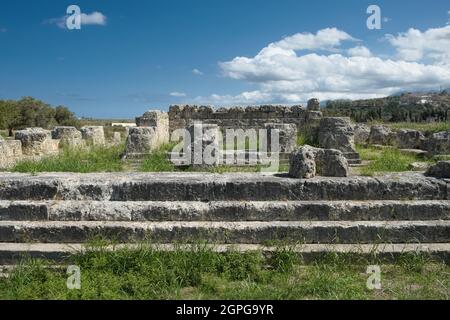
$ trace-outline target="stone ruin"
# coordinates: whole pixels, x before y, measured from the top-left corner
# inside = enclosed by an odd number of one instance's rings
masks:
[[[272,139],[271,138],[273,130],[278,130],[279,142],[279,153],[289,154],[294,151],[297,147],[297,136],[298,130],[296,125],[294,124],[269,123],[265,125],[265,129],[267,129],[268,134],[267,138],[268,148],[267,147],[268,152],[272,152],[271,143]]]
[[[102,126],[86,126],[79,130],[74,127],[64,126],[56,126],[51,131],[40,128],[28,128],[16,131],[14,140],[8,139],[0,139],[0,169],[6,169],[10,168],[20,161],[25,160],[38,160],[44,157],[58,154],[61,148],[65,147],[74,148],[83,148],[93,146],[116,145],[121,143],[121,136],[119,132],[115,132],[111,141],[106,141],[104,131]]]
[[[82,138],[85,140],[88,145],[98,146],[99,145],[105,145],[106,142],[105,137],[103,126],[85,126],[81,128],[81,130]]]
[[[391,146],[401,149],[414,151],[415,150],[432,155],[450,155],[450,130],[430,134],[426,134],[418,130],[406,129],[393,130],[384,125],[374,125],[370,126],[363,124],[354,124],[355,138],[355,142],[362,145]]]
[[[282,161],[289,162],[289,155],[297,149],[297,141],[298,133],[308,134],[318,141],[318,145],[325,149],[333,149],[341,151],[349,164],[353,165],[361,162],[360,158],[355,149],[355,144],[354,140],[355,132],[349,118],[333,117],[323,118],[320,108],[320,102],[316,99],[310,99],[306,108],[299,106],[271,106],[267,105],[243,108],[239,107],[214,109],[209,106],[171,106],[168,113],[157,111],[149,111],[136,118],[137,128],[131,128],[127,143],[125,159],[147,154],[169,140],[169,135],[178,129],[184,129],[193,130],[195,123],[199,123],[208,128],[216,128],[223,133],[228,129],[267,129],[267,151],[269,155],[273,147],[270,144],[272,133],[275,129],[279,136],[279,156]],[[226,150],[226,158],[243,156],[249,164],[253,153],[257,153],[258,163],[262,163],[261,151],[255,150],[242,150],[230,151]],[[203,141],[191,141],[192,144],[205,145],[216,139],[204,134]],[[228,160],[227,164],[235,163]]]
[[[21,142],[18,140],[8,140],[0,139],[0,169],[6,169],[10,167],[15,166],[14,165],[18,159],[22,158],[23,155]]]
[[[54,259],[63,263],[74,251],[79,252],[93,235],[121,244],[149,242],[168,249],[170,244],[191,243],[196,240],[226,248],[244,250],[259,245],[265,248],[268,242],[279,242],[291,246],[307,262],[330,254],[347,252],[369,258],[378,257],[383,260],[401,257],[406,253],[428,253],[448,263],[450,255],[450,161],[442,161],[431,167],[425,174],[414,172],[396,173],[373,177],[349,175],[349,154],[354,152],[354,142],[364,144],[374,141],[408,147],[439,146],[439,152],[447,152],[450,131],[428,136],[409,130],[392,131],[382,127],[369,127],[361,124],[351,125],[347,118],[323,118],[317,110],[318,103],[312,100],[304,118],[298,120],[304,127],[291,119],[285,123],[279,118],[245,122],[248,128],[267,128],[272,135],[278,129],[283,152],[290,153],[289,177],[284,174],[225,173],[215,174],[204,172],[150,173],[94,173],[90,174],[56,173],[26,174],[0,173],[0,236],[0,265],[14,264],[23,256]],[[0,139],[0,164],[14,157],[51,152],[54,142],[89,139],[90,143],[104,143],[101,129],[84,129],[82,133],[74,128],[54,128],[51,133],[41,129],[28,129],[16,134],[20,140]],[[130,155],[153,150],[168,140],[170,123],[167,114],[150,112],[136,121],[145,126],[129,129],[127,151]],[[201,150],[218,148],[222,126],[205,119],[202,123],[202,139],[189,141],[192,146],[198,146]],[[297,132],[306,128],[315,134],[322,148],[308,146],[296,147]],[[185,124],[191,133],[195,130],[196,123],[190,121]],[[120,137],[116,134],[112,140],[119,141]],[[205,166],[203,161],[197,165]]]
[[[215,124],[200,124],[194,123],[189,127],[188,131],[191,138],[187,152],[190,153],[190,159],[193,167],[206,167],[219,165],[220,148],[221,144],[219,140],[221,136],[220,133],[219,126]]]
[[[81,147],[85,145],[81,132],[74,127],[62,126],[57,126],[59,127],[55,127],[52,131],[52,138],[55,139],[59,139],[60,141],[61,146],[74,147]]]
[[[168,114],[157,110],[152,110],[144,113],[144,115],[136,118],[137,127],[133,127],[127,128],[127,133],[126,148],[124,158],[140,158],[144,156],[164,144],[169,142],[169,121]]]
[[[170,133],[177,129],[182,129],[186,128],[195,121],[199,121],[210,124],[217,124],[221,129],[234,128],[240,128],[244,129],[249,128],[257,129],[264,128],[267,123],[294,124],[297,126],[298,130],[302,130],[307,127],[316,125],[317,126],[322,114],[318,109],[310,110],[301,106],[274,106],[270,105],[254,106],[250,106],[245,108],[239,107],[213,109],[211,106],[174,105],[169,108],[168,117],[169,115],[169,129]],[[143,123],[139,121],[138,125]]]
[[[348,176],[349,168],[347,160],[342,151],[334,149],[328,149],[316,148],[306,145],[296,150],[291,154],[289,170],[289,176],[295,178],[307,179],[314,178],[318,174],[325,176],[344,177]]]
[[[354,135],[354,129],[350,119],[345,117],[326,117],[321,120],[319,125],[318,142],[321,147],[327,149],[335,149],[340,150],[347,159],[350,164],[357,164],[361,163],[360,157],[355,148]]]
[[[15,140],[19,140],[21,142],[22,150],[22,154],[29,156],[40,156],[40,155],[56,153],[58,152],[59,142],[58,140],[53,140],[51,134],[50,130],[45,130],[41,128],[29,128],[24,130],[20,130],[15,133]]]

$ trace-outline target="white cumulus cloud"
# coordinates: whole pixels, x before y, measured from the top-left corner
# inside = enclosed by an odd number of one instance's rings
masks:
[[[224,105],[229,104],[282,103],[303,103],[313,96],[323,100],[334,99],[356,99],[382,97],[404,90],[425,89],[434,89],[439,85],[450,86],[450,66],[436,62],[442,61],[443,55],[448,54],[450,46],[445,47],[448,40],[445,35],[435,46],[434,51],[426,50],[418,43],[423,57],[427,56],[436,63],[431,63],[417,59],[388,59],[374,56],[367,47],[359,45],[343,51],[341,47],[343,41],[356,41],[351,35],[335,28],[328,28],[313,34],[299,33],[268,45],[253,57],[237,57],[229,61],[218,63],[224,76],[246,82],[257,87],[252,91],[248,91],[233,95],[213,95],[195,98],[197,102],[205,102]],[[439,37],[429,36],[437,42]],[[389,41],[397,48],[393,43],[401,43]]]
[[[186,97],[186,94],[182,92],[172,92],[171,91],[170,96],[175,97]]]
[[[347,51],[350,56],[371,57],[372,55],[370,51],[367,47],[363,46],[357,46],[352,48],[351,48]]]
[[[198,75],[203,75],[203,71],[202,73],[199,69],[195,68],[192,70],[192,72],[193,74]]]
[[[81,21],[82,25],[99,25],[103,26],[106,25],[107,21],[107,17],[103,14],[100,12],[94,12],[90,14],[86,14],[82,13],[81,16]]]
[[[94,25],[105,26],[107,23],[107,18],[103,13],[95,11],[89,14],[81,13],[81,25]],[[43,22],[46,24],[54,24],[60,28],[65,29],[67,28],[66,24],[67,18],[70,16],[66,15],[61,17],[48,19]]]
[[[279,41],[271,44],[267,47],[269,51],[274,48],[279,48],[285,50],[317,50],[317,49],[333,51],[336,47],[340,46],[343,41],[357,40],[345,32],[340,30],[336,28],[327,28],[320,30],[315,34],[307,33],[298,33],[292,36],[286,37]]]
[[[419,61],[425,59],[429,60],[434,63],[445,64],[450,64],[450,25],[440,28],[432,28],[423,32],[415,28],[411,28],[406,32],[397,34],[397,36],[391,35],[386,36],[391,45],[395,47],[399,58],[409,61]]]

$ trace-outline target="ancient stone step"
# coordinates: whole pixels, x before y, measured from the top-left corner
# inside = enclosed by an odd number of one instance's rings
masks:
[[[315,261],[327,254],[334,253],[352,254],[352,256],[370,259],[376,257],[382,261],[395,261],[401,256],[407,254],[426,254],[431,258],[448,263],[450,260],[450,243],[405,244],[380,243],[375,245],[373,244],[305,244],[286,247],[289,251],[298,253],[306,263]],[[0,264],[4,265],[8,264],[11,265],[20,261],[25,257],[37,259],[43,259],[52,260],[58,262],[66,262],[68,258],[86,250],[82,244],[74,243],[70,244],[50,243],[29,243],[25,244],[11,243],[0,243]],[[257,251],[261,251],[264,256],[270,256],[284,247],[243,244],[229,245],[223,244],[221,245],[206,245],[206,248],[216,252],[226,252],[232,250],[239,252]],[[176,250],[191,250],[196,248],[188,245],[158,244],[160,245],[151,245],[148,247],[157,250],[171,251]],[[137,245],[129,244],[123,245],[119,244],[117,245],[104,247],[103,250],[115,250],[124,248],[133,249],[141,248],[141,244]],[[15,266],[10,266],[1,269],[5,273],[10,272]]]
[[[348,164],[351,165],[358,165],[362,163],[361,159],[347,159]]]
[[[360,157],[359,153],[355,152],[345,152],[344,155],[347,159],[360,159]]]
[[[277,174],[265,175],[257,173],[239,173],[213,174],[201,172],[196,173],[97,173],[93,174],[51,173],[38,174],[0,173],[0,200],[103,200],[126,201],[237,201],[244,200],[255,201],[314,200],[405,200],[409,199],[424,200],[450,200],[450,189],[448,180],[424,176],[422,173],[409,173],[391,174],[378,177],[362,177],[358,176],[342,177],[316,177],[308,180],[288,178],[285,174]]]
[[[363,163],[360,157],[359,153],[353,152],[346,152],[348,153],[344,153],[344,157],[346,158],[349,165],[355,165]]]
[[[369,243],[450,243],[450,221],[437,220],[433,221],[319,221],[312,222],[286,221],[252,222],[103,222],[84,221],[56,222],[0,221],[0,242],[35,243],[39,242],[52,243],[80,243],[99,238],[110,240],[120,243],[148,241],[152,243],[196,242],[202,240],[217,244],[264,244],[269,242],[280,241],[284,243],[323,243],[349,244],[356,243],[360,244]]]
[[[182,202],[176,201],[169,202],[133,201],[124,202],[118,201],[91,201],[87,200],[73,201],[9,201],[1,200],[0,205],[0,220],[7,221],[326,221],[330,220],[345,221],[432,220],[450,220],[450,200],[420,201],[278,201],[263,202],[245,201]]]

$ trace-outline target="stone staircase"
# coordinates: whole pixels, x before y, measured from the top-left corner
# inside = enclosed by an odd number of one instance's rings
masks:
[[[309,180],[291,179],[282,175],[183,173],[109,173],[84,174],[50,173],[32,175],[0,172],[0,264],[16,263],[24,255],[58,260],[80,249],[82,244],[97,237],[109,239],[120,244],[136,245],[143,242],[149,242],[169,250],[176,243],[194,243],[205,240],[217,250],[226,250],[231,247],[240,250],[275,250],[274,243],[289,244],[307,260],[316,258],[326,252],[353,252],[364,255],[396,256],[404,252],[427,252],[444,261],[450,262],[450,181],[426,177],[418,173],[395,174],[381,177],[314,178]]]
[[[362,161],[360,157],[359,153],[355,152],[346,152],[348,153],[344,153],[345,158],[346,158],[349,165],[350,166],[356,166],[361,165]]]

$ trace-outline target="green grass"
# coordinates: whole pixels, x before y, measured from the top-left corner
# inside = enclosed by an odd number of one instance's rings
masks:
[[[315,138],[314,140],[313,134],[309,131],[311,131],[311,129],[305,129],[302,131],[298,131],[297,136],[297,146],[309,145],[311,146],[318,147],[318,143]]]
[[[437,162],[438,161],[450,161],[450,155],[436,155],[433,157],[433,161]]]
[[[403,153],[397,149],[393,148],[386,148],[381,150],[369,147],[365,147],[357,146],[357,150],[360,155],[362,160],[371,161],[368,165],[361,168],[359,174],[367,176],[372,176],[378,174],[389,172],[400,172],[409,171],[409,164],[419,161],[425,161],[417,156]]]
[[[171,162],[167,155],[167,152],[171,151],[176,144],[165,144],[158,149],[154,151],[144,159],[140,168],[139,171],[144,172],[171,172],[176,170],[175,166]]]
[[[122,162],[120,156],[124,149],[124,145],[119,146],[109,147],[92,147],[88,149],[84,149],[64,148],[59,155],[51,157],[47,157],[37,161],[28,160],[20,162],[10,171],[27,173],[48,172],[76,172],[80,173],[101,172],[116,172],[122,170]]]
[[[68,290],[66,286],[67,277],[65,268],[49,268],[50,262],[35,260],[25,260],[7,277],[0,278],[0,299],[449,299],[450,277],[450,267],[442,263],[430,261],[426,256],[414,255],[404,255],[393,264],[387,264],[375,259],[366,260],[349,255],[329,255],[311,265],[302,264],[302,259],[288,248],[281,248],[271,257],[265,258],[259,251],[243,253],[232,251],[224,253],[216,253],[202,245],[197,245],[189,250],[176,250],[172,252],[159,251],[144,246],[139,249],[122,249],[112,252],[98,248],[92,248],[66,262],[79,266],[81,270],[81,290]],[[378,264],[381,268],[381,290],[370,290],[366,288],[367,274],[367,265]]]

